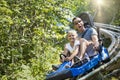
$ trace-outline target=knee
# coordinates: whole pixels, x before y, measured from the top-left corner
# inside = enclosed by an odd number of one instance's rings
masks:
[[[80,42],[86,42],[87,40],[83,38],[82,39],[81,37]]]
[[[80,41],[81,44],[87,47],[90,43],[88,42],[90,41],[85,40],[87,39],[81,38]]]

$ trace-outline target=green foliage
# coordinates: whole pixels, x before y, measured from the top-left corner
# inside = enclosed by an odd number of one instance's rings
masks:
[[[73,18],[72,11],[75,15],[76,14],[80,11],[76,12],[82,5],[82,10],[84,7],[84,0],[78,0],[74,1],[70,0],[0,0],[0,37],[1,35],[0,44],[0,76],[1,80],[44,80],[45,78],[45,74],[51,69],[51,65],[57,63],[59,63],[59,56],[58,54],[62,51],[65,41],[66,43],[65,32],[66,26],[68,26],[69,22],[67,19],[69,16],[69,18]],[[58,24],[59,23],[64,24],[61,26],[57,26]]]
[[[89,4],[92,4],[88,7],[91,7],[91,12],[92,10],[95,14],[96,12],[95,16],[94,21],[97,22],[103,23],[116,25],[119,26],[120,24],[120,7],[119,3],[120,5],[120,0],[100,0],[103,2],[101,4],[96,2],[99,0],[88,0],[92,3]]]
[[[115,19],[112,24],[118,26],[120,26],[120,9],[116,15]]]

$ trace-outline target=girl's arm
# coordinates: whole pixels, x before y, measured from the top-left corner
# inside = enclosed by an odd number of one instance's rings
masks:
[[[77,46],[76,45],[75,50],[72,51],[74,52],[72,52],[70,57],[66,57],[65,60],[68,61],[72,60],[78,53],[79,49],[79,46]]]
[[[68,51],[66,47],[66,44],[64,47],[64,50],[62,54],[66,55],[67,57]],[[65,58],[65,56],[60,56],[63,58],[59,60],[62,62],[64,62]]]

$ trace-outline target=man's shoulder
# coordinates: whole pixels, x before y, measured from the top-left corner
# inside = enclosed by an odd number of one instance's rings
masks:
[[[92,28],[88,28],[88,31],[91,32],[97,32],[96,29],[91,27]]]
[[[96,29],[92,27],[90,27],[86,29],[90,30],[94,30]]]
[[[89,28],[86,34],[86,36],[95,35],[97,35],[97,31],[93,28]]]

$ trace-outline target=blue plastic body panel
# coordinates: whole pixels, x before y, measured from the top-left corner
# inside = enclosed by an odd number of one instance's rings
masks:
[[[71,65],[71,61],[67,61],[69,62],[64,62],[60,65],[59,69],[54,72],[53,72],[48,75],[47,76],[47,77],[60,73],[64,70],[66,70],[66,67],[64,66],[70,66]]]
[[[101,57],[103,61],[108,58],[109,58],[109,54],[107,49],[103,46],[101,48]]]
[[[96,66],[101,60],[101,59],[100,55],[96,55],[95,57],[86,63],[81,66],[76,68],[72,68],[70,69],[72,73],[73,78],[74,77],[79,75],[82,74],[86,73],[86,72]]]

